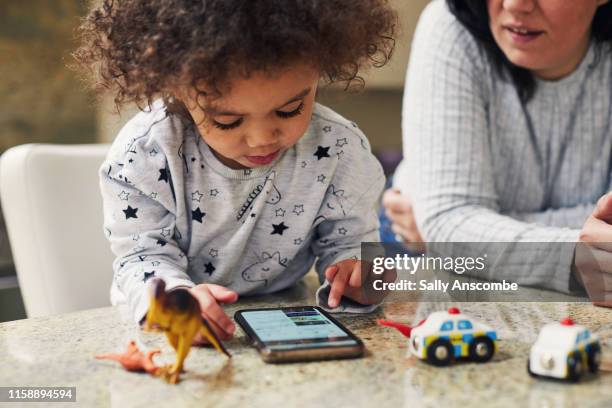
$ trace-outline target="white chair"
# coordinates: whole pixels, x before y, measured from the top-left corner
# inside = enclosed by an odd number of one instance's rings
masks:
[[[8,236],[6,236],[6,228],[4,220],[0,213],[0,297],[3,295],[1,291],[5,289],[12,289],[18,287],[16,276],[12,273],[14,269],[10,247],[8,240]],[[2,311],[0,311],[0,315],[2,315]],[[0,209],[1,207],[1,201],[0,203]]]
[[[50,315],[110,305],[109,290],[112,279],[112,263],[113,257],[103,231],[103,213],[97,172],[108,150],[110,145],[62,145],[31,144],[18,146],[8,150],[0,158],[0,195],[19,284],[28,317]]]

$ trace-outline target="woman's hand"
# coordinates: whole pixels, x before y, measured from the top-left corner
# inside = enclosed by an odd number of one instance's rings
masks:
[[[198,300],[202,315],[206,319],[217,336],[222,340],[230,340],[235,330],[235,325],[229,317],[225,313],[221,305],[225,303],[233,303],[237,301],[238,297],[237,293],[223,286],[212,284],[200,284],[188,290]],[[208,341],[198,333],[193,342],[194,345],[199,345],[208,344]]]
[[[425,249],[424,241],[417,226],[410,199],[408,195],[400,193],[397,189],[389,189],[384,192],[382,202],[387,216],[392,222],[392,230],[410,249],[416,252],[423,252]]]
[[[600,198],[593,212],[584,225],[580,233],[579,242],[576,247],[574,262],[574,273],[578,281],[583,285],[592,301],[596,304],[612,307],[612,193],[609,193]]]

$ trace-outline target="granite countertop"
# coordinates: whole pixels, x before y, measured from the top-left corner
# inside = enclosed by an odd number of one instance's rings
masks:
[[[612,309],[597,308],[588,303],[567,302],[495,303],[455,303],[462,311],[495,327],[500,335],[499,351],[489,364],[459,363],[443,368],[434,367],[407,356],[407,341],[398,331],[377,327],[375,320],[382,317],[413,323],[434,310],[445,309],[449,304],[438,303],[395,301],[391,299],[375,312],[367,315],[339,315],[338,319],[364,341],[367,349],[366,356],[362,359],[276,365],[264,364],[238,327],[235,338],[225,344],[234,356],[231,360],[210,348],[193,348],[186,361],[186,370],[179,385],[170,385],[149,375],[125,372],[116,362],[94,360],[93,354],[123,351],[130,339],[135,339],[141,348],[163,348],[156,364],[173,363],[174,355],[162,334],[141,332],[121,307],[109,307],[49,317],[28,319],[0,324],[0,386],[76,386],[78,403],[54,403],[53,406],[82,406],[149,407],[159,405],[181,407],[258,407],[262,406],[319,407],[330,406],[379,407],[462,406],[467,403],[482,402],[489,406],[526,406],[541,407],[612,406],[612,374],[607,367],[597,376],[584,378],[579,384],[533,379],[526,373],[526,361],[530,346],[543,324],[569,315],[578,323],[585,324],[601,337],[604,356],[604,365],[609,367],[612,356]],[[317,283],[315,276],[308,276],[304,281],[288,291],[260,298],[242,298],[238,304],[225,307],[231,316],[239,308],[312,304]]]

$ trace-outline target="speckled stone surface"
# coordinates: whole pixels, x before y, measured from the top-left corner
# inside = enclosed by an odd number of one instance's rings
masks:
[[[233,355],[231,361],[209,348],[193,348],[186,361],[186,370],[179,385],[169,385],[149,375],[125,372],[116,362],[94,360],[94,354],[123,350],[130,339],[135,339],[142,349],[162,347],[162,355],[155,361],[160,364],[173,362],[174,355],[161,334],[141,332],[129,319],[123,308],[104,308],[51,317],[31,319],[0,324],[0,386],[77,386],[77,403],[55,403],[51,406],[176,407],[393,407],[456,406],[483,404],[488,406],[553,407],[612,407],[612,309],[597,308],[587,303],[474,303],[454,304],[466,313],[495,327],[500,335],[499,352],[488,364],[458,363],[446,368],[433,367],[407,356],[407,340],[396,330],[376,326],[375,319],[383,317],[411,323],[435,310],[445,309],[449,304],[404,302],[391,300],[375,313],[367,315],[340,315],[339,319],[365,342],[368,351],[363,359],[277,365],[265,364],[248,344],[239,328],[233,340],[225,343]],[[605,368],[598,376],[585,378],[578,384],[572,385],[557,381],[531,379],[526,372],[527,353],[541,325],[568,315],[588,326],[602,338]],[[316,282],[312,276],[290,290],[262,298],[242,298],[238,304],[227,307],[228,315],[241,308],[313,304]]]

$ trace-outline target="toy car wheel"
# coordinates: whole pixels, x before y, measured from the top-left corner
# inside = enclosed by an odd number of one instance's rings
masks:
[[[572,382],[577,382],[582,375],[583,371],[583,366],[581,357],[579,353],[575,353],[568,357],[567,361],[568,367],[568,374],[567,379]]]
[[[537,375],[531,370],[530,363],[530,359],[528,359],[527,362],[527,371],[530,376],[535,378]]]
[[[452,347],[451,343],[447,340],[443,339],[437,339],[428,346],[427,355],[427,361],[432,364],[438,366],[445,366],[449,364],[453,358]]]
[[[589,352],[588,357],[588,364],[590,372],[595,373],[599,370],[599,367],[601,363],[601,348],[597,345],[592,348]]]
[[[475,338],[470,344],[469,349],[469,356],[471,360],[481,363],[489,361],[492,357],[494,353],[494,344],[492,340],[488,337],[484,336],[480,336]]]

